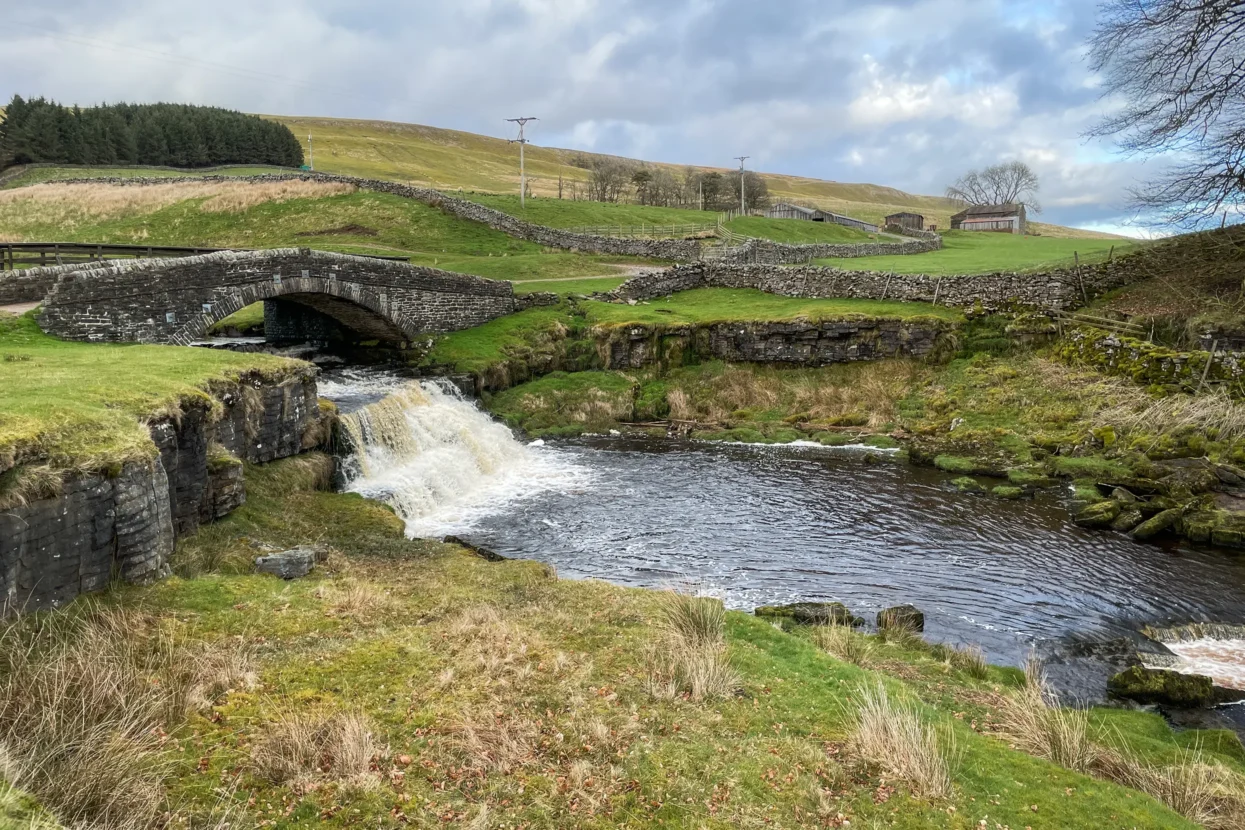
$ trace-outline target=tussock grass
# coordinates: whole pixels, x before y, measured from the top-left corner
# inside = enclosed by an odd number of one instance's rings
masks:
[[[1088,713],[1077,709],[1060,707],[1047,683],[1040,663],[1031,656],[1025,667],[1025,684],[1021,690],[1008,698],[1001,711],[1001,728],[1017,747],[1030,754],[1079,772],[1088,772],[1095,759],[1096,749],[1090,738]]]
[[[896,777],[905,782],[916,797],[940,799],[951,797],[954,791],[952,772],[958,761],[950,736],[944,741],[933,726],[925,722],[913,705],[893,701],[883,686],[879,683],[875,686],[863,686],[858,693],[859,704],[851,740],[852,751],[867,762],[886,768]]]
[[[948,660],[952,667],[964,672],[975,679],[984,680],[989,676],[989,668],[984,651],[977,644],[967,644],[954,647],[948,654]]]
[[[863,667],[870,667],[874,654],[874,648],[868,637],[855,631],[850,625],[825,625],[813,627],[811,634],[812,641],[820,648],[838,659]]]
[[[318,589],[316,593],[336,615],[360,618],[368,618],[391,607],[394,603],[383,589],[373,584],[352,579],[347,579],[338,584],[327,585]]]
[[[157,819],[165,795],[162,783],[173,761],[162,735],[182,722],[190,711],[218,697],[225,690],[254,682],[249,655],[232,642],[198,649],[179,644],[165,625],[134,612],[83,603],[70,612],[13,621],[0,630],[0,745],[5,777],[36,797],[63,822],[107,829],[147,827]]]
[[[1094,762],[1095,774],[1152,796],[1178,813],[1210,830],[1238,830],[1245,825],[1245,776],[1229,770],[1219,763],[1210,761],[1197,749],[1179,751],[1173,763],[1157,765],[1123,748],[1100,749]]]
[[[289,713],[268,725],[251,750],[251,763],[257,774],[275,783],[290,784],[304,784],[316,781],[332,781],[363,789],[378,787],[381,779],[369,773],[373,760],[381,751],[374,739],[372,725],[365,716],[352,713],[340,713],[327,716],[303,713]]]
[[[691,596],[670,591],[662,594],[659,609],[661,616],[659,625],[664,635],[651,650],[651,669],[647,684],[650,694],[657,699],[670,699],[683,694],[694,701],[732,696],[741,686],[741,678],[731,665],[724,638],[725,610],[720,600]]]

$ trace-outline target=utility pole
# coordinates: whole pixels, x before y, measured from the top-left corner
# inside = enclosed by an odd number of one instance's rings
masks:
[[[526,183],[525,174],[524,151],[524,145],[528,143],[524,136],[524,128],[527,123],[538,119],[534,117],[524,117],[520,118],[505,119],[510,122],[519,124],[519,138],[509,143],[520,143],[520,163],[521,179],[520,184],[521,194],[521,207],[525,207]]]
[[[745,156],[740,157],[733,157],[740,161],[740,177],[741,199],[740,203],[741,205],[740,212],[742,217],[746,217],[745,178],[745,173],[744,162],[751,157]]]
[[[312,136],[309,132],[308,139],[309,163],[309,169],[314,171],[314,152],[312,140]]]

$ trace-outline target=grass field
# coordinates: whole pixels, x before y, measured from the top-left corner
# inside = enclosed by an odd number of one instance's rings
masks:
[[[0,192],[0,241],[47,241],[164,244],[182,246],[261,248],[300,246],[350,253],[407,256],[415,263],[497,279],[523,279],[603,276],[619,273],[618,263],[636,260],[545,249],[541,246],[515,239],[478,223],[458,219],[420,202],[389,195],[359,191],[348,185],[308,182],[277,182],[260,184],[208,183],[170,184],[139,188],[92,184],[35,186]]]
[[[308,369],[306,364],[262,354],[241,354],[204,349],[159,346],[87,344],[57,340],[42,333],[31,315],[17,317],[0,313],[0,450],[0,462],[4,471],[27,460],[49,465],[55,470],[106,470],[128,460],[154,457],[156,451],[144,421],[164,415],[176,415],[183,401],[204,400],[206,386],[215,381],[229,381],[251,371],[268,378],[280,379]],[[4,504],[7,481],[0,474],[0,504]]]
[[[1019,671],[988,667],[971,655],[909,637],[884,640],[841,631],[779,630],[766,621],[702,600],[556,577],[547,566],[525,561],[487,562],[451,544],[407,541],[394,514],[357,497],[316,491],[317,460],[314,456],[248,469],[248,501],[229,517],[179,542],[173,568],[181,575],[148,587],[120,588],[99,607],[79,602],[38,642],[93,643],[103,665],[143,665],[130,707],[195,681],[208,684],[161,720],[160,738],[141,742],[142,760],[119,775],[90,747],[56,745],[53,750],[81,758],[75,773],[93,784],[115,779],[116,790],[174,826],[212,826],[225,813],[237,825],[278,828],[438,826],[564,828],[599,827],[794,828],[1057,827],[1068,830],[1134,827],[1192,830],[1195,825],[1143,794],[1022,753],[995,735],[1007,706],[1023,699]],[[1220,733],[1173,733],[1157,715],[1096,710],[1086,718],[1089,739],[1120,748],[1137,767],[1179,764],[1193,743],[1203,747],[1198,759],[1230,780],[1242,770],[1238,747]],[[257,543],[289,548],[312,538],[335,551],[310,577],[290,582],[247,573]],[[886,690],[885,720],[913,724],[920,738],[871,733],[862,708],[879,687]],[[38,761],[39,742],[26,740],[31,755],[11,754],[8,768],[22,770]],[[125,633],[128,661],[107,659],[121,645],[99,628]],[[166,642],[171,642],[150,669],[138,658]],[[19,627],[4,642],[36,636]]]
[[[679,292],[669,298],[636,305],[619,304],[590,301],[583,304],[588,322],[613,326],[636,324],[659,325],[702,324],[742,321],[786,321],[804,318],[813,322],[854,316],[899,319],[930,317],[953,322],[964,320],[959,310],[923,303],[846,299],[805,299],[784,297],[750,289],[702,288]]]
[[[1074,254],[1079,254],[1083,263],[1104,261],[1113,248],[1116,256],[1125,253],[1135,243],[1118,239],[1087,239],[950,231],[943,234],[944,246],[942,250],[916,255],[865,257],[848,260],[818,259],[819,264],[863,270],[872,270],[906,274],[977,274],[1008,270],[1019,271],[1058,266],[1072,266]]]

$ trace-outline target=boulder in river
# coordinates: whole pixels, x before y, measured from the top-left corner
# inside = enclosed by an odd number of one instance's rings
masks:
[[[1111,524],[1111,529],[1118,532],[1128,532],[1134,529],[1144,521],[1144,516],[1141,511],[1135,508],[1126,507]]]
[[[287,580],[305,576],[314,568],[317,558],[317,551],[309,547],[301,547],[258,557],[255,561],[256,569],[262,573],[268,573]]]
[[[1134,666],[1111,677],[1108,683],[1108,692],[1112,697],[1130,700],[1145,704],[1154,704],[1176,708],[1198,708],[1210,705],[1216,701],[1217,695],[1212,679],[1203,675],[1186,674],[1163,669],[1153,669],[1140,666]]]
[[[1133,537],[1140,540],[1150,539],[1171,528],[1179,521],[1182,511],[1178,509],[1168,509],[1151,517],[1134,528],[1132,532]]]
[[[1079,526],[1089,528],[1109,528],[1121,512],[1121,504],[1113,500],[1109,500],[1088,505],[1075,515],[1074,522]]]
[[[1025,490],[1019,486],[1005,485],[1002,485],[992,488],[991,493],[997,498],[1005,500],[1017,500],[1022,498],[1025,494]]]
[[[879,629],[906,630],[916,633],[921,633],[924,629],[924,615],[921,610],[910,604],[905,604],[884,609],[877,614],[877,625]]]
[[[798,624],[813,625],[843,625],[860,626],[864,624],[864,620],[854,615],[841,602],[801,602],[775,606],[762,606],[755,609],[754,614],[759,617],[786,619]]]

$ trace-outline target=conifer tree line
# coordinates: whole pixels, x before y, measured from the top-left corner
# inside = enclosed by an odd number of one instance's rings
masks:
[[[254,116],[214,107],[174,104],[111,104],[85,108],[66,107],[40,97],[29,100],[14,96],[0,121],[0,169],[17,164],[44,162],[91,165],[160,165],[180,167],[200,167],[227,164],[266,164],[294,167],[304,164],[301,144],[286,126]]]

